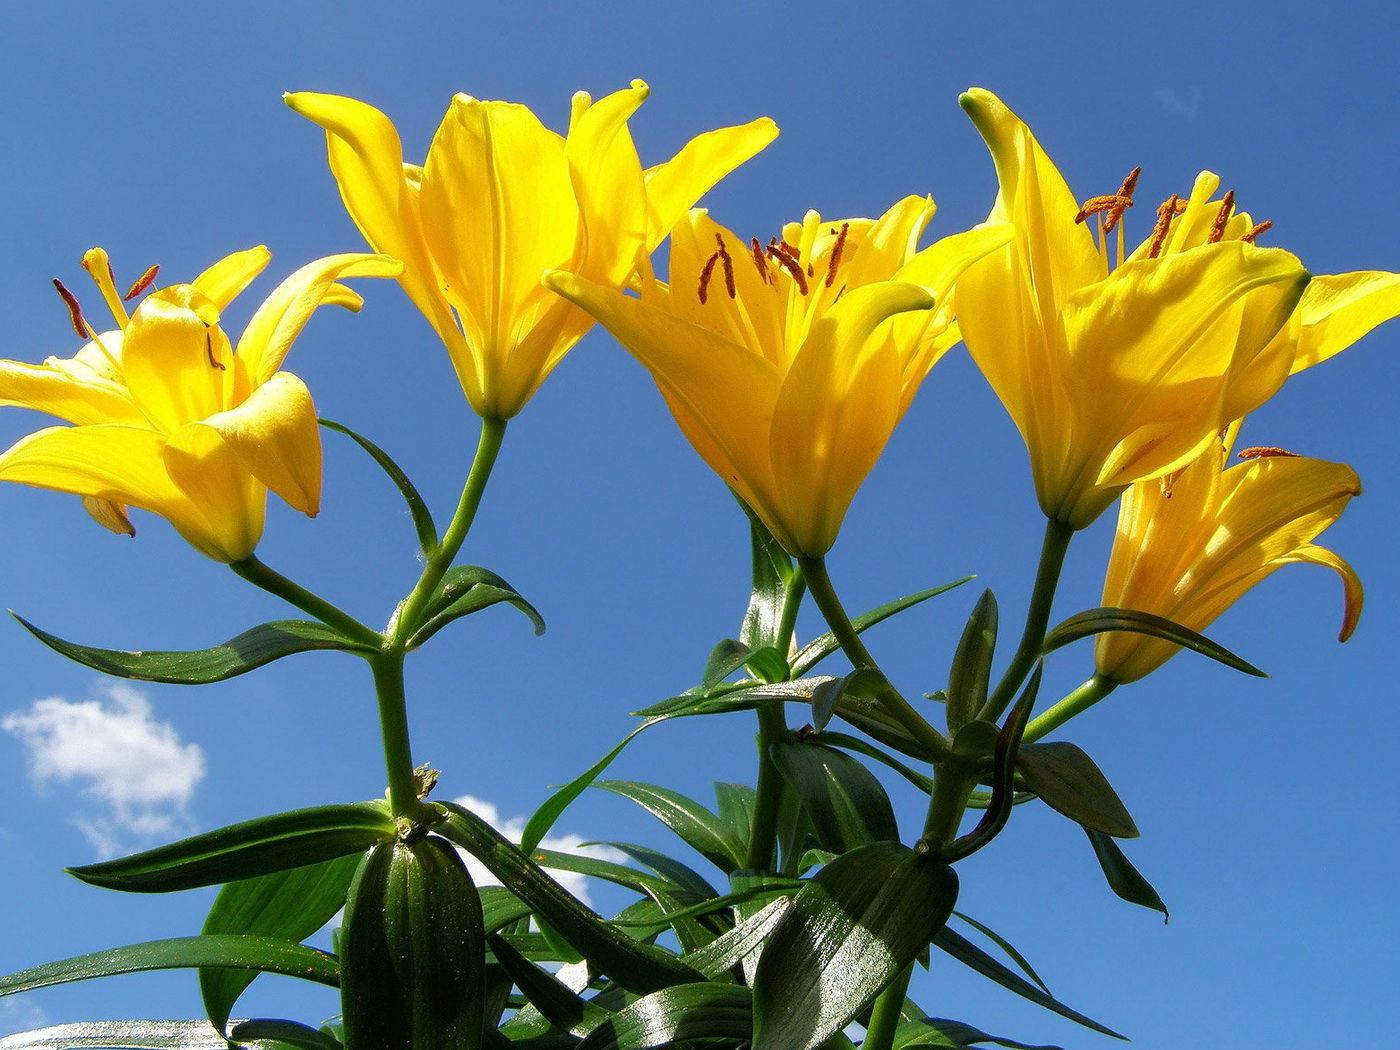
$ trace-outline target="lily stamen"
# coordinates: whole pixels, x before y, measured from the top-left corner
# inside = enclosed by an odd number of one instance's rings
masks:
[[[768,252],[771,257],[790,274],[797,285],[801,295],[805,297],[809,294],[809,288],[806,276],[791,246],[774,238],[768,246]]]
[[[1206,243],[1211,244],[1217,243],[1221,240],[1234,209],[1235,195],[1233,190],[1229,190],[1224,195],[1219,209],[1213,221],[1207,236]]]
[[[698,294],[699,300],[702,305],[707,302],[709,285],[716,263],[722,264],[727,294],[733,300],[737,294],[731,258],[724,245],[720,235],[716,233],[717,248],[708,259],[700,274]]]
[[[770,283],[768,269],[761,244],[757,237],[752,237],[750,242],[753,261],[765,285]]]
[[[1091,215],[1107,212],[1103,227],[1103,233],[1111,233],[1121,220],[1127,209],[1134,206],[1133,196],[1138,179],[1141,173],[1141,166],[1137,166],[1125,177],[1116,193],[1093,197],[1086,201],[1077,214],[1075,220],[1076,224],[1081,224]]]
[[[849,231],[849,221],[841,225],[831,252],[830,259],[824,283],[827,288],[831,287],[833,283],[840,264],[843,250]]]
[[[220,371],[226,371],[225,366],[215,357],[212,342],[212,330],[206,327],[206,353],[210,366]]]
[[[1240,450],[1236,455],[1243,460],[1265,458],[1301,458],[1299,454],[1277,446],[1255,446]]]
[[[134,299],[148,289],[154,282],[159,270],[159,264],[153,264],[131,285],[123,297],[123,302],[128,302]]]
[[[1171,223],[1175,216],[1185,211],[1186,207],[1186,201],[1176,194],[1172,194],[1158,209],[1158,216],[1149,248],[1148,258],[1157,258],[1161,251],[1170,230]]]
[[[1255,226],[1240,237],[1241,241],[1247,243],[1254,243],[1256,238],[1273,227],[1273,220],[1265,220]]]
[[[58,278],[54,278],[52,283],[68,309],[70,322],[77,335],[83,339],[89,339],[93,333],[92,329],[86,324],[79,302],[73,294]]]

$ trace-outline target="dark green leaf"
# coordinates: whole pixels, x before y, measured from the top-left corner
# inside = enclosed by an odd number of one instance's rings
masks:
[[[280,939],[248,935],[208,935],[158,940],[100,951],[41,965],[0,978],[0,996],[69,982],[142,971],[215,966],[282,974],[332,986],[339,986],[340,969],[336,960],[322,952]]]
[[[538,610],[497,574],[478,566],[463,565],[450,568],[443,578],[438,594],[427,607],[425,620],[409,639],[407,648],[412,649],[420,646],[446,625],[460,618],[503,602],[521,611],[531,622],[537,636],[546,632],[545,622]]]
[[[167,684],[198,685],[222,681],[242,674],[289,655],[314,650],[336,650],[368,655],[373,649],[350,640],[332,628],[316,622],[297,620],[274,621],[252,628],[221,644],[204,649],[185,651],[129,651],[95,648],[64,640],[39,628],[13,612],[17,621],[48,647],[75,662],[116,677]]]
[[[492,935],[488,940],[496,959],[504,968],[529,1002],[555,1027],[581,1036],[609,1018],[608,1011],[583,1000],[555,977],[534,965],[500,936]]]
[[[668,879],[607,860],[539,847],[530,853],[532,860],[545,869],[568,871],[602,879],[644,894],[656,889],[667,891],[675,888]]]
[[[733,929],[721,935],[704,947],[687,956],[686,961],[707,978],[719,979],[761,948],[791,906],[791,898],[783,897],[770,903],[754,914],[740,917]]]
[[[740,641],[753,650],[776,644],[787,582],[795,571],[791,558],[739,495],[733,494],[750,521],[752,560],[752,589],[741,627]]]
[[[230,1031],[230,1039],[241,1044],[274,1041],[278,1044],[303,1050],[341,1050],[342,1044],[330,1034],[290,1020],[274,1019],[254,1019],[239,1023]]]
[[[669,789],[645,783],[629,781],[598,781],[595,786],[630,799],[649,811],[684,841],[726,873],[743,866],[746,847],[715,814],[697,802]]]
[[[711,651],[702,674],[700,692],[707,695],[716,686],[743,667],[751,653],[750,647],[744,643],[735,639],[722,639]]]
[[[974,576],[968,576],[958,580],[893,600],[852,619],[852,626],[859,633],[896,614],[959,586],[971,580]],[[829,632],[815,638],[800,649],[791,660],[791,673],[795,676],[802,676],[819,661],[837,650],[839,646],[833,635]]]
[[[1051,994],[1048,987],[1028,961],[1012,944],[989,927],[964,913],[954,911],[953,915],[972,927],[992,941],[1015,962],[1026,975],[1047,994]]]
[[[722,782],[717,782],[713,785],[716,796],[717,808],[719,818],[739,841],[748,843],[751,833],[751,824],[757,801],[757,794],[754,789],[746,785]]]
[[[975,718],[986,701],[991,667],[998,632],[998,608],[993,592],[989,589],[984,592],[971,613],[954,656],[946,696],[948,729],[953,733]]]
[[[0,1050],[144,1050],[228,1050],[229,1044],[203,1021],[175,1020],[120,1020],[69,1023],[0,1038]]]
[[[753,650],[745,661],[745,667],[757,678],[770,683],[780,683],[787,679],[789,670],[787,662],[775,647],[769,646]]]
[[[925,794],[932,793],[932,778],[917,771],[866,741],[845,734],[824,731],[811,737],[813,741],[866,755],[893,770]]]
[[[203,934],[254,934],[301,942],[325,926],[345,904],[348,888],[361,859],[356,854],[324,862],[229,883],[221,888],[203,927]],[[255,978],[257,973],[222,968],[201,970],[199,976],[202,998],[211,1024],[222,1032],[236,1001]]]
[[[695,1039],[747,1040],[752,1031],[752,999],[749,989],[731,984],[692,983],[664,989],[637,1000],[599,1024],[578,1046],[577,1050],[649,1050]]]
[[[888,684],[883,674],[873,668],[859,668],[839,678],[827,680],[816,687],[812,692],[811,702],[813,727],[818,730],[824,730],[841,701],[849,697],[869,700]]]
[[[902,1022],[896,1030],[892,1044],[893,1050],[915,1050],[919,1048],[949,1048],[953,1050],[961,1050],[974,1044],[992,1043],[1015,1050],[1064,1050],[1060,1047],[1051,1045],[1030,1044],[987,1033],[964,1023],[940,1018],[924,1017]]]
[[[1034,1003],[1057,1014],[1098,1032],[1120,1039],[1126,1038],[1119,1033],[1068,1007],[1023,978],[958,934],[945,926],[936,933],[932,940],[934,945],[975,971]]]
[[[1168,910],[1158,893],[1127,858],[1112,837],[1100,831],[1083,827],[1110,886],[1117,895],[1124,900],[1162,913],[1165,919],[1169,918]]]
[[[899,840],[899,834],[890,800],[877,779],[859,762],[839,750],[814,744],[778,741],[770,749],[770,755],[781,774],[803,804],[819,843],[826,849],[839,854],[874,842]]]
[[[753,1050],[811,1050],[845,1027],[925,947],[948,918],[957,895],[957,878],[951,867],[889,841],[862,847],[835,859],[803,887],[773,933],[760,959],[754,986],[756,1025]]]
[[[1244,673],[1260,677],[1268,677],[1264,672],[1218,644],[1183,626],[1156,615],[1134,610],[1107,607],[1087,610],[1069,618],[1053,629],[1046,637],[1042,651],[1047,653],[1080,639],[1108,631],[1119,631],[1142,634],[1168,641],[1201,654]]]
[[[809,703],[816,687],[836,679],[827,676],[815,676],[776,683],[750,681],[718,685],[710,696],[693,690],[631,713],[638,716],[661,719],[713,713],[724,713],[756,707],[759,702],[774,701]]]
[[[132,892],[166,892],[204,886],[262,875],[361,852],[396,835],[393,820],[380,802],[313,807],[243,822],[120,859],[67,869],[74,877],[93,885]]]
[[[673,984],[691,982],[699,976],[689,965],[662,949],[629,938],[563,889],[515,846],[469,810],[451,803],[440,803],[439,807],[447,816],[437,830],[479,859],[504,885],[527,903],[581,954],[628,991],[643,994]]]
[[[378,446],[345,425],[322,417],[319,421],[321,426],[349,437],[376,462],[396,487],[407,505],[413,520],[421,551],[427,556],[438,546],[438,534],[429,509],[416,488],[406,474],[389,455]]]
[[[1024,745],[1020,750],[1017,761],[1018,768],[1027,786],[1055,810],[1084,826],[1120,838],[1138,837],[1139,831],[1121,800],[1097,766],[1083,750],[1068,741]]]
[[[478,892],[482,903],[484,933],[497,933],[509,925],[530,916],[530,907],[503,886],[482,886]]]
[[[684,863],[649,847],[621,841],[608,841],[599,843],[585,843],[585,845],[605,845],[618,850],[650,868],[679,888],[708,897],[717,896],[717,891],[704,877]]]

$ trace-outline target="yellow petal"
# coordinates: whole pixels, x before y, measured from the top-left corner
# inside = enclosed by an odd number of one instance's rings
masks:
[[[984,224],[973,229],[945,237],[914,255],[905,265],[891,272],[893,280],[921,285],[940,302],[951,289],[966,268],[1011,241],[1014,230],[1009,224]]]
[[[764,117],[743,125],[724,128],[699,135],[688,142],[671,160],[655,166],[644,172],[648,213],[646,242],[648,252],[653,251],[693,205],[721,179],[762,150],[778,136],[778,127],[770,118]]]
[[[223,561],[239,561],[252,554],[262,534],[266,502],[265,489],[250,473],[239,455],[212,427],[194,422],[171,435],[163,450],[162,461],[169,476],[199,517],[192,527],[174,523],[188,541],[210,556]]]
[[[1344,588],[1344,615],[1338,638],[1339,643],[1347,641],[1355,631],[1364,603],[1364,590],[1359,577],[1349,563],[1331,550],[1312,544],[1304,544],[1282,559],[1283,563],[1299,563],[1314,564],[1333,569],[1342,580]]]
[[[226,381],[231,387],[232,375],[227,369],[232,360],[226,338],[217,324],[218,312],[190,285],[176,285],[148,295],[133,316],[125,334],[122,362],[126,383],[134,401],[157,427],[170,432],[187,422],[209,416],[223,407]]]
[[[142,424],[145,418],[133,402],[123,384],[101,377],[87,368],[66,370],[48,365],[35,365],[12,361],[0,361],[0,405],[27,408],[46,413],[75,424],[110,423]]]
[[[885,213],[858,236],[850,237],[839,266],[837,282],[852,288],[889,279],[902,267],[911,261],[917,250],[917,243],[936,211],[936,206],[931,197],[910,195],[895,203]],[[924,283],[916,277],[910,277],[911,283]],[[839,229],[843,220],[830,223]]]
[[[642,168],[627,122],[650,93],[644,81],[635,80],[631,87],[611,94],[583,108],[576,109],[565,146],[571,182],[582,219],[583,242],[572,263],[576,271],[591,279],[610,284],[621,284],[632,269],[638,248],[648,244],[648,206]],[[548,265],[556,266],[564,261],[561,257]]]
[[[1297,350],[1292,365],[1293,373],[1323,361],[1356,342],[1381,323],[1400,315],[1400,274],[1377,271],[1364,271],[1345,274],[1313,277],[1299,305],[1297,320],[1299,326]]]
[[[321,485],[321,446],[316,414],[310,393],[302,380],[291,373],[279,372],[253,391],[247,400],[235,408],[214,415],[194,425],[208,427],[218,434],[235,454],[246,471],[280,496],[295,509],[313,517],[319,512]]]
[[[201,273],[192,283],[205,296],[222,312],[264,269],[271,259],[271,253],[263,244],[252,248],[236,252],[224,257]]]
[[[402,263],[388,256],[352,253],[326,257],[306,264],[283,281],[257,309],[239,340],[237,351],[255,387],[277,372],[292,344],[316,309],[329,299],[358,310],[359,298],[345,295],[348,291],[335,283],[338,279],[358,277],[396,277],[402,272]]]
[[[134,537],[136,531],[128,516],[126,507],[110,500],[85,495],[82,499],[83,507],[99,525],[117,534]]]

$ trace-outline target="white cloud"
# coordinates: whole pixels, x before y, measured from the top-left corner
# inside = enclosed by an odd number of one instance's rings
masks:
[[[37,700],[28,709],[8,715],[0,723],[0,727],[20,739],[28,753],[31,778],[37,790],[45,790],[52,784],[80,784],[91,805],[72,819],[101,857],[111,857],[130,848],[124,841],[129,838],[145,840],[169,835],[189,825],[188,808],[195,788],[205,774],[203,750],[195,743],[184,744],[174,726],[154,719],[152,705],[144,694],[126,685],[108,686],[102,699],[71,701],[58,696]]]
[[[463,795],[451,801],[470,810],[495,828],[513,842],[519,843],[527,818],[520,816],[502,818],[499,808],[494,804],[470,795]],[[544,848],[562,852],[574,853],[614,862],[623,862],[626,856],[612,847],[597,845],[585,845],[584,837],[574,834],[546,836],[539,844]],[[592,904],[586,877],[577,873],[552,869],[558,882],[586,904]],[[459,849],[474,881],[479,885],[500,885],[499,881],[471,855]]]
[[[1202,100],[1202,93],[1199,86],[1193,86],[1185,95],[1166,87],[1157,89],[1153,94],[1155,99],[1164,111],[1172,115],[1194,120],[1198,113]]]
[[[42,1009],[26,999],[20,998],[0,998],[0,1036],[15,1034],[41,1028],[49,1023],[48,1017]]]

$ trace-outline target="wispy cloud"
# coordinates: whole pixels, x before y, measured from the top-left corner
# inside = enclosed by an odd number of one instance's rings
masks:
[[[464,795],[451,800],[470,810],[494,827],[513,842],[519,843],[527,818],[522,816],[502,817],[499,808],[494,804],[470,795]],[[563,852],[576,853],[619,863],[627,858],[619,851],[608,846],[584,845],[585,839],[576,833],[545,837],[540,845],[545,848]],[[577,873],[556,870],[554,874],[559,883],[585,903],[591,904],[586,877]],[[474,858],[460,850],[474,881],[479,885],[500,885],[498,881]]]
[[[17,737],[27,750],[31,778],[37,790],[44,791],[55,785],[77,784],[90,804],[72,818],[99,855],[107,858],[132,848],[128,840],[148,840],[182,830],[189,824],[188,809],[195,788],[205,775],[203,751],[197,744],[183,742],[173,725],[156,720],[148,697],[127,685],[108,686],[100,699],[73,701],[58,696],[36,700],[28,709],[5,716],[0,727]]]
[[[1198,114],[1202,100],[1202,92],[1199,86],[1193,86],[1184,95],[1174,89],[1165,87],[1157,89],[1152,95],[1164,111],[1169,114],[1187,119],[1194,119]]]
[[[45,1012],[35,1004],[23,998],[0,998],[0,1036],[29,1031],[43,1027],[48,1024],[49,1019]]]

